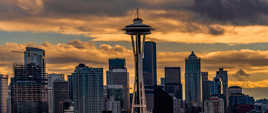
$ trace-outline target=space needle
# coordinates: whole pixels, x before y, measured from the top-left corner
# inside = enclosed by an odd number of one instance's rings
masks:
[[[131,109],[131,113],[147,113],[146,102],[145,92],[144,88],[143,73],[143,64],[144,47],[144,43],[146,39],[146,35],[149,35],[153,29],[151,26],[144,24],[143,25],[143,21],[140,17],[139,19],[139,11],[137,8],[137,17],[133,20],[133,24],[128,25],[123,29],[126,33],[127,34],[131,36],[131,39],[134,57],[135,63],[135,76],[134,89],[132,103]]]

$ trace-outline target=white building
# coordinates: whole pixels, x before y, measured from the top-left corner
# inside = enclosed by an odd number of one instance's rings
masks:
[[[204,107],[204,113],[224,113],[224,100],[222,98],[216,97],[210,97],[209,99],[205,100]]]

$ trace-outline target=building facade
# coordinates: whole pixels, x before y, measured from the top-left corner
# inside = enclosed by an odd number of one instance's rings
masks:
[[[8,102],[7,104],[8,100],[7,102],[8,92],[8,77],[5,76],[0,74],[0,113],[7,113],[7,108]]]
[[[64,103],[72,100],[69,99],[68,83],[68,82],[60,80],[57,80],[53,82],[53,104],[54,102],[53,106],[53,110],[54,112],[52,113],[64,113]]]
[[[182,91],[181,76],[181,71],[180,67],[165,67],[165,91],[170,95],[182,100]]]
[[[21,65],[15,65],[14,68],[14,73],[15,77],[13,78],[12,78],[10,86],[11,88],[11,101],[12,113],[47,113],[48,111],[48,97],[47,95],[48,93],[46,80],[45,80],[39,77],[43,76],[42,69],[42,68],[33,64],[29,64],[25,66]]]
[[[202,98],[203,102],[209,98],[210,96],[210,90],[208,76],[208,72],[201,72],[202,82]]]
[[[123,113],[124,112],[129,112],[130,107],[129,92],[129,73],[128,73],[126,68],[125,59],[122,59],[117,58],[113,59],[109,59],[109,69],[106,73],[107,83],[107,87],[108,99],[113,102],[115,101],[119,101],[120,103],[120,107]]]
[[[144,45],[144,52],[143,67],[143,71],[144,83],[146,99],[147,109],[150,112],[152,112],[153,108],[154,95],[153,93],[155,86],[156,88],[157,82],[157,62],[156,43],[152,41],[146,41]]]
[[[104,109],[104,96],[103,77],[103,68],[94,68],[88,67],[83,64],[79,64],[76,68],[74,72],[72,74],[73,89],[73,93],[74,109],[75,113],[102,113],[102,112]]]
[[[35,65],[40,67],[41,69],[42,67],[42,73],[46,73],[45,70],[46,65],[45,58],[45,51],[43,49],[31,47],[26,47],[26,51],[24,53],[24,65],[32,64],[36,64]]]
[[[186,104],[189,106],[200,106],[201,104],[201,76],[200,78],[201,70],[200,58],[197,57],[193,51],[190,56],[185,60],[185,86],[186,100]]]
[[[206,101],[205,99],[204,106],[204,113],[225,113],[224,110],[224,100],[222,98],[216,97],[212,97],[208,98]]]
[[[53,90],[54,82],[57,80],[64,81],[64,75],[62,74],[48,74],[48,103],[49,113],[53,113],[54,109],[54,99],[53,94],[54,88]]]

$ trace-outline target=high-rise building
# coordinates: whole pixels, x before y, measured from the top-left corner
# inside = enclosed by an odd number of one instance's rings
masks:
[[[121,59],[117,58],[115,59],[109,59],[109,69],[106,73],[107,83],[107,88],[108,98],[110,99],[114,99],[114,101],[119,101],[121,105],[120,107],[122,110],[122,112],[129,112],[130,107],[129,94],[129,74],[127,71],[125,64],[125,59]]]
[[[143,63],[144,79],[144,85],[147,86],[156,86],[157,84],[157,61],[156,56],[157,58],[156,49],[156,43],[152,41],[146,41],[144,45],[144,56]]]
[[[210,90],[208,76],[208,72],[201,72],[202,80],[202,98],[203,102],[208,99],[208,98],[210,95]]]
[[[125,69],[126,68],[126,64],[125,59],[119,58],[112,58],[114,59],[109,59],[109,70],[116,69]]]
[[[68,77],[68,86],[69,96],[72,101],[73,99],[73,85],[72,76],[70,74]]]
[[[42,69],[34,64],[29,64],[25,66],[21,65],[15,65],[14,68],[14,73],[15,77],[13,78],[12,78],[10,86],[11,86],[11,95],[12,113],[39,113],[48,112],[48,106],[47,99],[48,101],[47,90],[47,84],[45,80],[39,78],[42,76]]]
[[[154,99],[153,95],[153,91],[157,84],[157,60],[156,47],[156,43],[152,41],[146,41],[144,45],[144,51],[143,68],[143,73],[144,81],[145,93],[146,97],[147,111],[148,111],[152,112],[153,108],[153,103]]]
[[[5,75],[0,74],[0,113],[7,113],[7,104],[8,90],[8,77],[4,76]]]
[[[217,91],[217,92],[222,94],[224,98],[225,107],[225,111],[227,111],[228,107],[228,102],[229,104],[228,99],[229,101],[228,97],[229,99],[228,86],[228,73],[225,69],[224,71],[224,68],[219,68],[219,69],[216,73],[216,77],[214,81],[215,81],[216,85],[216,86],[218,89],[222,89],[221,91]]]
[[[168,94],[169,92],[169,95],[177,97],[177,98],[182,100],[182,91],[181,76],[181,71],[180,67],[165,67],[165,90]]]
[[[48,74],[48,103],[49,113],[53,113],[54,107],[53,109],[54,105],[54,99],[53,94],[54,88],[53,90],[54,83],[57,79],[58,80],[64,81],[64,74]]]
[[[69,95],[68,92],[69,94],[68,87],[68,82],[60,80],[55,80],[53,83],[53,103],[54,103],[53,105],[54,113],[64,113],[64,103],[68,101],[72,101],[69,99]]]
[[[43,49],[31,47],[26,47],[26,51],[24,53],[24,65],[32,64],[36,64],[35,65],[40,67],[41,69],[42,67],[42,73],[45,73],[45,69],[46,65],[45,60],[45,51]]]
[[[204,113],[225,113],[224,110],[224,100],[222,98],[216,97],[209,97],[206,101],[205,99],[204,106]]]
[[[193,105],[196,106],[200,106],[201,104],[201,85],[200,81],[201,77],[200,78],[201,70],[200,58],[197,57],[193,51],[190,56],[185,60],[185,86],[186,100],[186,104],[189,106]]]
[[[47,78],[45,70],[46,70],[45,65],[45,51],[41,49],[37,48],[27,47],[25,52],[24,53],[24,65],[14,65],[14,79],[13,77],[10,84],[11,96],[12,113],[47,113],[48,111],[48,87]]]
[[[73,93],[74,109],[75,113],[102,113],[102,112],[104,109],[104,96],[103,77],[103,68],[94,68],[88,67],[83,64],[79,64],[76,68],[74,72],[72,74],[73,89]]]

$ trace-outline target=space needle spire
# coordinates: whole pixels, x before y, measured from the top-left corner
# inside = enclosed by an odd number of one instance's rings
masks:
[[[137,18],[136,18],[133,20],[133,24],[128,25],[123,29],[126,33],[127,34],[131,36],[131,39],[134,57],[135,63],[135,76],[134,89],[132,103],[131,109],[131,113],[147,113],[146,102],[145,92],[144,88],[143,73],[143,67],[142,61],[144,53],[144,43],[146,39],[146,35],[149,35],[153,29],[151,26],[144,24],[143,25],[143,21],[139,16],[139,9],[137,9]]]

